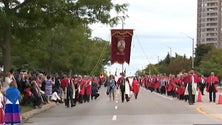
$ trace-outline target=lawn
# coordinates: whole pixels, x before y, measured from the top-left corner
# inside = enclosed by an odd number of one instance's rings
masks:
[[[23,113],[33,110],[33,107],[29,106],[26,106],[20,105],[21,113]]]

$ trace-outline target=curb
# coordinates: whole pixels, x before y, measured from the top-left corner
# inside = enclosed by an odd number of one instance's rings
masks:
[[[22,123],[26,121],[30,118],[37,114],[39,114],[39,113],[47,110],[57,105],[53,102],[49,102],[49,103],[44,105],[40,108],[38,109],[34,109],[32,110],[21,114]]]

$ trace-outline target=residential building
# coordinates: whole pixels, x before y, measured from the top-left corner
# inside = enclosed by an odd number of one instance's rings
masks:
[[[222,0],[198,0],[197,6],[198,4],[197,11],[197,45],[202,44],[209,44],[213,45],[217,48],[222,48],[222,39],[221,18],[221,2]]]

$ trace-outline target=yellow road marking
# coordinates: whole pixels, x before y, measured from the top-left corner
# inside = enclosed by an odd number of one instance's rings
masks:
[[[217,114],[211,114],[207,112],[206,113],[203,109],[203,107],[208,106],[207,104],[202,104],[204,105],[201,105],[197,107],[196,108],[197,111],[202,114],[208,116],[221,120],[222,120],[222,116],[221,116]]]

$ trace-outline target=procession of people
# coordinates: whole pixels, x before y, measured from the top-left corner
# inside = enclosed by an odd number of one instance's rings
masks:
[[[111,75],[105,76],[100,74],[98,77],[94,76],[80,75],[74,74],[63,74],[59,76],[58,74],[51,75],[40,73],[34,74],[30,74],[27,72],[21,72],[18,74],[9,73],[8,72],[4,82],[1,76],[0,85],[1,90],[0,97],[0,124],[8,123],[13,124],[20,123],[20,103],[23,105],[29,102],[35,108],[41,108],[42,105],[50,102],[51,101],[60,104],[58,103],[64,104],[67,108],[74,107],[78,104],[88,103],[93,100],[96,100],[101,94],[99,91],[103,84],[106,88],[106,94],[110,101],[114,101],[117,94],[119,94],[120,99],[122,103],[131,101],[133,97],[136,101],[138,98],[139,93],[142,86],[151,92],[154,92],[182,100],[187,101],[189,105],[193,105],[195,102],[195,96],[198,91],[203,95],[209,94],[209,102],[216,102],[216,94],[218,91],[217,86],[219,82],[219,78],[212,72],[207,78],[202,75],[198,75],[192,70],[187,73],[182,73],[175,75],[158,74],[152,75],[140,76],[128,76],[123,72],[118,76],[110,74]],[[11,113],[16,117],[12,119],[10,117]],[[9,95],[13,93],[13,97]]]
[[[141,85],[152,92],[154,91],[158,93],[173,97],[173,98],[177,98],[181,100],[187,101],[189,105],[193,105],[195,102],[195,95],[199,90],[202,95],[206,95],[203,93],[209,93],[209,102],[216,102],[216,94],[218,91],[217,87],[219,83],[220,82],[218,77],[214,75],[214,71],[210,73],[212,74],[207,77],[202,76],[204,75],[199,75],[199,76],[193,71],[195,70],[191,70],[187,73],[181,73],[176,75],[171,75],[171,73],[168,77],[166,74],[160,74],[151,76],[151,75],[146,76],[141,78]]]

